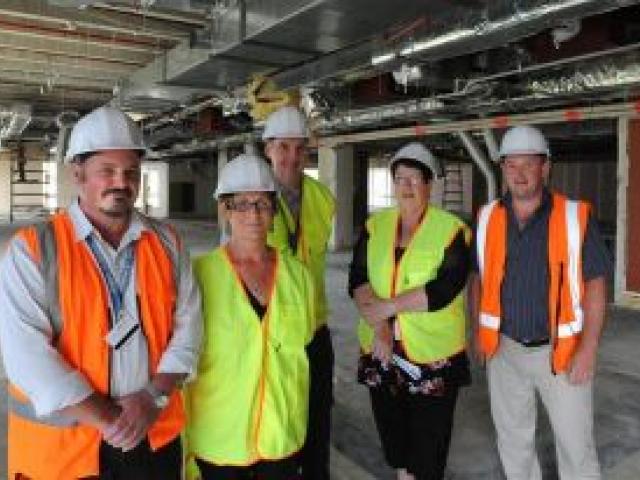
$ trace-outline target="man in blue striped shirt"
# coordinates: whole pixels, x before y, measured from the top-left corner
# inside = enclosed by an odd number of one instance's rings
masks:
[[[603,324],[606,299],[605,280],[610,267],[610,259],[594,218],[584,203],[571,201],[548,190],[546,186],[550,169],[550,158],[548,144],[540,131],[530,126],[514,127],[505,134],[500,149],[502,174],[508,191],[503,198],[484,207],[480,213],[476,232],[474,270],[470,286],[470,308],[477,330],[477,350],[482,361],[486,359],[491,407],[502,465],[509,480],[541,480],[541,470],[535,451],[536,391],[540,396],[549,416],[555,436],[560,479],[601,479],[593,436],[592,381],[595,368],[597,346]],[[563,261],[553,263],[558,250]],[[560,370],[556,365],[567,365]]]

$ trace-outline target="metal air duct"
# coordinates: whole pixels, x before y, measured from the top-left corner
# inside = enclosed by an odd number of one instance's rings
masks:
[[[461,23],[453,29],[446,25],[441,33],[411,42],[398,48],[381,52],[371,58],[371,64],[377,65],[397,63],[406,57],[414,57],[424,61],[432,61],[476,52],[511,43],[549,28],[554,28],[567,22],[603,13],[640,2],[636,0],[547,0],[535,2],[527,8],[520,8],[521,2],[512,0],[506,1],[491,1],[482,17],[477,16]]]
[[[0,113],[0,117],[3,117],[1,121],[0,136],[0,140],[2,140],[18,138],[26,128],[31,121],[31,105],[20,103],[19,104],[15,104],[9,109]]]

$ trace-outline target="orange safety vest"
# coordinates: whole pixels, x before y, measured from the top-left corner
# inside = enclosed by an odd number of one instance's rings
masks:
[[[25,241],[32,257],[42,267],[46,287],[58,294],[51,296],[55,304],[47,306],[54,317],[59,315],[60,327],[56,328],[56,319],[52,318],[54,334],[53,343],[66,363],[83,374],[96,392],[108,396],[110,381],[110,349],[105,339],[109,329],[108,292],[100,272],[86,243],[76,239],[72,222],[67,213],[58,213],[44,224],[20,230],[17,235]],[[81,424],[72,424],[60,416],[36,417],[28,398],[14,386],[10,385],[8,437],[8,479],[24,477],[35,480],[67,480],[99,475],[100,432],[92,426]],[[175,261],[167,244],[169,236],[154,225],[152,229],[144,231],[135,246],[136,285],[143,330],[147,338],[149,351],[150,375],[155,373],[161,357],[172,335],[174,310],[176,299]],[[151,447],[155,450],[175,439],[183,428],[185,417],[181,394],[176,391],[171,395],[169,403],[150,430],[148,436]],[[178,248],[175,237],[168,241],[173,241],[174,250]]]
[[[582,305],[584,290],[581,256],[590,207],[586,202],[570,200],[555,192],[552,196],[552,208],[549,220],[548,257],[550,277],[548,301],[549,309],[549,328],[552,351],[551,365],[554,373],[566,371],[579,342],[583,328],[584,315]],[[478,334],[480,350],[490,358],[498,350],[501,316],[501,291],[507,252],[507,212],[501,201],[497,200],[482,207],[478,218],[476,247],[481,281],[481,296]]]

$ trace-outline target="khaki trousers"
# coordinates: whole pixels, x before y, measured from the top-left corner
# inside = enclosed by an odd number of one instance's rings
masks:
[[[593,397],[592,382],[577,386],[570,384],[566,374],[552,375],[550,365],[550,346],[533,347],[527,348],[502,334],[498,351],[487,365],[487,369],[492,415],[496,431],[499,454],[508,480],[541,480],[541,470],[535,447],[536,407],[535,392],[539,394],[546,409],[554,432],[560,480],[600,480],[600,470],[593,437]]]

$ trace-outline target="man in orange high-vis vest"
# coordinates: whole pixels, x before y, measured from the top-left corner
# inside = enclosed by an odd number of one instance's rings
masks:
[[[481,360],[486,360],[492,416],[496,430],[498,450],[508,480],[541,480],[542,474],[535,450],[536,392],[548,412],[555,438],[560,480],[582,480],[601,479],[593,434],[593,403],[592,380],[594,374],[597,348],[604,320],[605,300],[605,278],[610,266],[609,257],[588,204],[571,200],[546,188],[550,167],[550,156],[547,141],[538,129],[527,125],[511,128],[504,136],[500,150],[502,174],[508,192],[500,199],[482,207],[478,216],[475,240],[475,270],[470,287],[470,308],[475,327],[476,351]]]
[[[141,131],[122,111],[104,106],[83,117],[73,128],[65,160],[70,162],[79,197],[67,209],[38,224],[18,231],[0,265],[0,347],[9,381],[8,430],[8,479],[57,480],[100,478],[129,480],[180,479],[182,467],[181,434],[185,419],[181,394],[176,387],[195,371],[202,334],[200,296],[192,274],[190,262],[175,233],[169,227],[137,212],[133,206],[139,189],[143,147]]]

